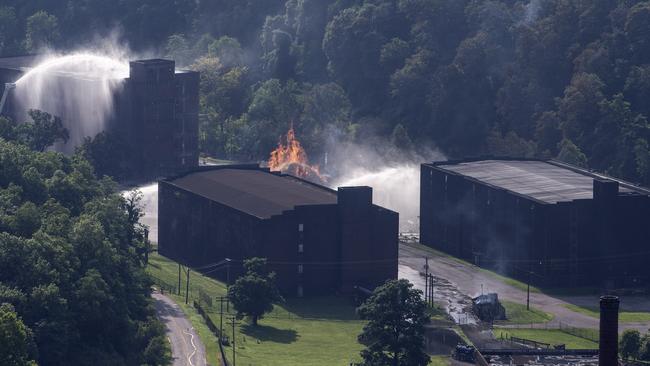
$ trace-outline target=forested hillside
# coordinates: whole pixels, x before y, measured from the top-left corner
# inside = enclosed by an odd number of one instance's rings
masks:
[[[0,50],[4,55],[38,50],[43,44],[65,49],[103,33],[119,30],[120,38],[136,51],[155,50],[203,73],[201,147],[206,154],[245,160],[265,158],[292,122],[312,156],[324,155],[331,140],[361,142],[372,136],[383,136],[399,149],[433,144],[450,158],[488,154],[556,158],[643,183],[650,184],[650,103],[650,2],[633,0],[364,0],[145,0],[111,2],[90,0],[62,2],[8,0],[0,10]]]
[[[151,284],[144,272],[144,263],[147,257],[144,229],[139,223],[138,195],[125,198],[117,192],[117,185],[107,177],[100,180],[95,177],[91,164],[78,155],[67,157],[59,153],[41,151],[60,138],[65,139],[67,133],[53,117],[43,113],[32,112],[33,122],[17,124],[0,117],[0,364],[9,366],[44,365],[164,365],[169,362],[169,346],[164,336],[164,327],[157,319],[149,297]]]

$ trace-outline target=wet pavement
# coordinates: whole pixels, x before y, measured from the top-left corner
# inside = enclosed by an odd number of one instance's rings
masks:
[[[429,257],[429,272],[437,278],[446,280],[448,284],[442,285],[441,290],[447,292],[442,296],[448,296],[452,299],[451,304],[447,306],[455,315],[455,320],[462,319],[466,312],[462,310],[467,298],[471,298],[483,293],[496,292],[501,300],[502,299],[522,304],[526,304],[526,291],[512,286],[503,282],[500,278],[478,267],[461,261],[452,257],[436,254],[408,243],[401,242],[399,250],[400,278],[407,278],[415,283],[418,288],[424,289],[424,278],[416,279],[416,273],[424,272],[425,257]],[[598,329],[600,319],[570,310],[566,306],[570,305],[570,298],[553,296],[543,293],[534,293],[530,294],[531,306],[554,315],[554,322],[578,328],[587,328]],[[619,332],[628,329],[637,329],[644,332],[650,328],[650,322],[636,322],[632,323],[619,323]],[[648,297],[639,298],[635,297],[635,308],[642,309],[641,305],[650,303]],[[598,298],[594,295],[592,307],[598,307]],[[406,241],[415,239],[406,237]],[[622,298],[622,305],[626,300]],[[408,266],[409,270],[403,268]]]

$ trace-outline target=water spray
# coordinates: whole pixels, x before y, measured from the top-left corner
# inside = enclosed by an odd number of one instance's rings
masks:
[[[10,91],[15,89],[17,84],[13,83],[5,83],[5,86],[3,94],[1,99],[0,100],[0,114],[2,114],[4,107],[6,103],[7,97]]]
[[[118,58],[89,53],[78,53],[62,56],[50,56],[42,61],[16,81],[12,101],[14,116],[20,123],[28,118],[27,112],[31,109],[38,109],[61,118],[65,127],[70,131],[70,144],[65,146],[54,146],[57,150],[70,152],[87,137],[92,137],[104,130],[114,111],[114,91],[121,86],[121,81],[129,76],[129,66],[127,62]]]

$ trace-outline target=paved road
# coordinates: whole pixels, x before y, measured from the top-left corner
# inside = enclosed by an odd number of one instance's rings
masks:
[[[476,266],[464,264],[449,257],[432,255],[432,253],[407,244],[400,244],[399,253],[400,277],[413,278],[412,272],[424,272],[424,257],[429,256],[429,272],[440,278],[447,280],[462,294],[473,297],[481,293],[481,285],[484,292],[498,292],[499,298],[524,304],[526,303],[526,292],[504,283],[495,276],[480,270]],[[560,321],[575,327],[584,328],[599,328],[599,320],[589,316],[569,310],[565,306],[570,302],[542,293],[531,293],[531,305],[555,316],[553,322]],[[637,323],[622,323],[618,326],[620,331],[631,328],[646,332],[650,327],[650,322],[641,322]],[[634,298],[634,310],[648,310],[649,299],[645,298]],[[591,307],[598,307],[598,298],[594,297]],[[623,297],[622,306],[625,310],[625,301]],[[417,287],[423,286],[423,282],[420,278],[421,285]]]
[[[159,293],[155,293],[151,296],[155,299],[155,306],[158,317],[165,323],[167,330],[167,335],[171,344],[173,359],[173,366],[206,366],[205,347],[183,312],[178,305],[166,296]]]

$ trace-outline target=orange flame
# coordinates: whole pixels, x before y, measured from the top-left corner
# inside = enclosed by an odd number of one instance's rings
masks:
[[[288,130],[286,137],[286,145],[280,140],[276,149],[271,152],[268,164],[270,170],[289,174],[310,180],[315,180],[319,182],[326,182],[326,177],[320,173],[318,165],[310,165],[307,155],[299,140],[296,139],[293,127]]]

